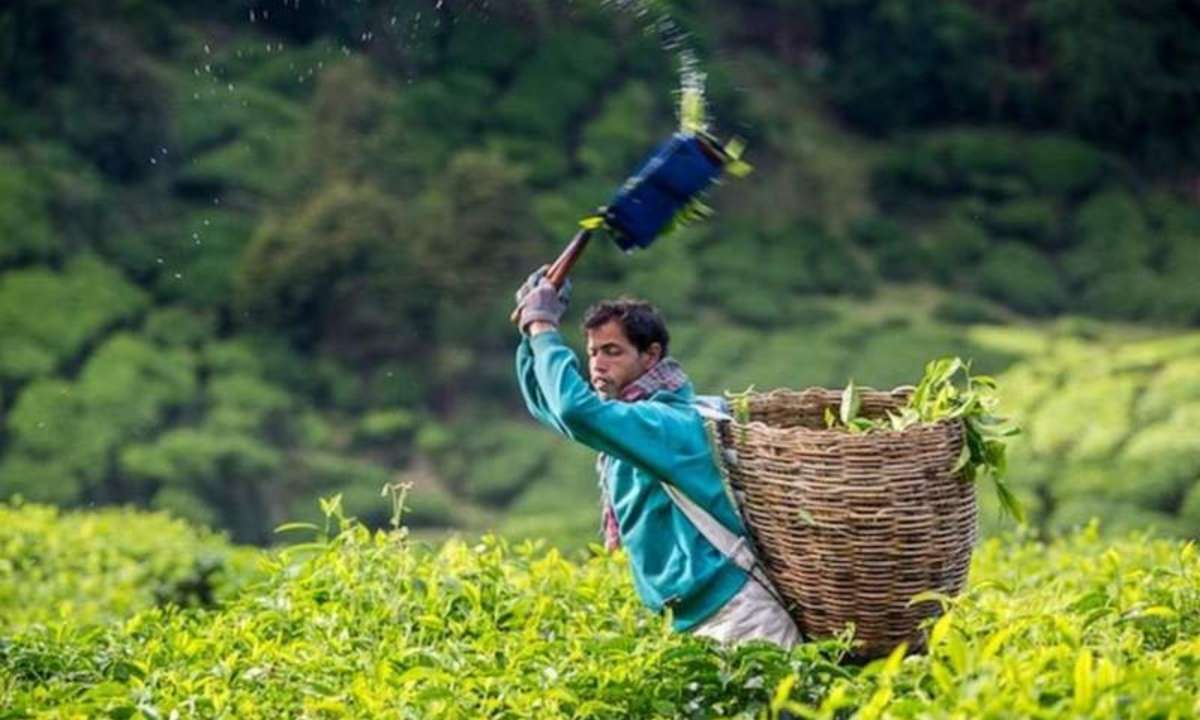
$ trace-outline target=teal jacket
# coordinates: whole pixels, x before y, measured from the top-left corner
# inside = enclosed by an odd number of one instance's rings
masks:
[[[643,602],[655,612],[672,609],[675,630],[688,630],[714,613],[742,588],[749,576],[707,541],[664,491],[659,478],[666,478],[727,528],[741,536],[747,532],[727,494],[713,458],[703,419],[693,405],[694,391],[690,384],[675,392],[658,391],[645,400],[632,403],[603,399],[591,389],[580,370],[576,356],[555,331],[523,339],[515,355],[518,379],[527,407],[536,419],[567,437],[610,456],[605,478],[637,591]]]

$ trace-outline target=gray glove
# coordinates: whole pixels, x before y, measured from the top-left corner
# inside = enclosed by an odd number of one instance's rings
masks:
[[[518,307],[520,315],[518,324],[522,333],[528,334],[528,326],[534,322],[546,322],[557,326],[566,310],[569,299],[569,283],[564,285],[563,290],[556,289],[546,278],[541,278],[534,287],[524,295]]]
[[[549,265],[543,265],[528,276],[528,277],[515,293],[515,304],[519,307],[523,299],[537,284],[545,275],[549,268]]]
[[[515,302],[519,308],[525,296],[546,276],[546,273],[549,269],[550,265],[543,265],[531,274],[515,293]],[[563,286],[559,291],[559,296],[563,304],[569,304],[572,288],[571,280],[567,278]]]

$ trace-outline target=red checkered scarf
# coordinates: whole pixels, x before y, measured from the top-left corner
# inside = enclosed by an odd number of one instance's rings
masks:
[[[676,391],[688,383],[689,379],[679,363],[670,357],[661,360],[636,379],[622,388],[616,399],[625,402],[635,402],[646,399],[659,391]],[[612,505],[611,496],[606,485],[606,470],[609,457],[601,452],[597,460],[597,466],[602,498],[602,519],[601,528],[607,550],[614,550],[620,546],[619,528]]]

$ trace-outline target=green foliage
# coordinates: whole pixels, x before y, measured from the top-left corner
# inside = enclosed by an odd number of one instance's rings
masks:
[[[999,380],[1015,394],[1004,399],[1027,434],[1015,441],[1012,479],[1019,491],[1032,491],[1050,500],[1034,520],[1051,529],[1065,529],[1084,523],[1094,514],[1117,529],[1136,528],[1142,522],[1152,522],[1161,532],[1193,536],[1198,531],[1193,517],[1184,513],[1185,501],[1200,476],[1193,424],[1200,420],[1200,402],[1193,391],[1200,348],[1194,335],[1131,341],[1108,333],[1086,341],[1058,336],[1040,347],[1031,347],[1027,359],[1004,373]]]
[[[615,67],[617,59],[610,41],[593,34],[575,31],[559,31],[539,44],[533,57],[523,65],[509,89],[495,107],[495,121],[502,127],[519,136],[532,137],[540,140],[564,138],[571,120],[593,101],[593,96]]]
[[[169,412],[195,400],[194,358],[185,350],[160,349],[132,335],[120,334],[111,337],[89,357],[75,382],[52,379],[39,379],[24,386],[5,422],[10,446],[0,470],[0,492],[6,497],[19,492],[29,497],[68,503],[113,496],[137,497],[141,487],[120,485],[109,473],[111,457],[120,446],[144,438],[162,423]],[[44,463],[48,472],[41,471],[39,463]]]
[[[882,132],[947,118],[980,117],[987,108],[987,78],[994,72],[992,55],[998,31],[970,4],[955,2],[929,4],[914,0],[888,0],[882,3],[844,2],[821,2],[819,6],[827,36],[823,38],[831,59],[827,82],[833,99],[852,122],[872,132]]]
[[[945,284],[961,283],[964,279],[964,270],[975,265],[988,251],[990,242],[989,237],[985,230],[965,213],[960,212],[951,214],[928,229],[922,239],[928,251],[929,261],[933,276],[939,281]]]
[[[1004,237],[1017,237],[1045,247],[1054,247],[1059,244],[1058,215],[1052,202],[1036,198],[1022,198],[996,207],[987,217],[987,221],[995,234]]]
[[[1125,148],[1149,163],[1176,168],[1199,157],[1200,138],[1194,125],[1179,122],[1183,99],[1193,97],[1200,73],[1199,46],[1192,18],[1184,17],[1172,3],[1158,2],[1135,8],[1113,0],[1091,3],[1074,0],[1045,0],[1037,4],[1034,17],[1045,34],[1052,70],[1047,80],[1050,87],[1056,87],[1060,98],[1059,111],[1066,127],[1088,137]],[[1169,57],[1155,50],[1164,46],[1175,49]]]
[[[122,277],[120,273],[93,256],[85,255],[71,260],[61,273],[42,269],[13,271],[0,275],[0,333],[5,339],[0,345],[0,379],[24,379],[48,374],[75,355],[104,331],[142,311],[148,302],[145,293]]]
[[[1157,3],[1137,15],[1106,0],[1090,15],[1081,0],[1039,0],[1020,14],[963,0],[768,2],[718,9],[676,5],[641,14],[621,3],[476,3],[310,4],[249,11],[237,3],[159,5],[138,0],[106,14],[86,3],[25,2],[0,12],[0,413],[0,492],[67,503],[129,501],[230,528],[240,540],[267,541],[269,527],[322,491],[343,491],[347,508],[377,526],[378,472],[414,480],[412,520],[423,525],[498,526],[528,536],[554,523],[554,541],[578,545],[594,526],[593,508],[550,489],[555,479],[590,494],[590,461],[556,459],[561,442],[515,433],[489,475],[498,430],[475,431],[513,412],[511,292],[525,274],[545,261],[670,127],[679,48],[660,43],[654,13],[668,10],[701,58],[718,131],[745,133],[758,175],[714,192],[717,218],[629,258],[595,244],[576,271],[576,306],[617,293],[644,294],[667,312],[680,356],[707,392],[751,384],[832,385],[853,377],[882,386],[910,380],[931,353],[969,356],[989,371],[1053,344],[1067,385],[1104,326],[1082,320],[1047,330],[970,326],[1065,310],[1107,318],[1181,324],[1200,323],[1200,218],[1181,180],[1169,194],[1157,174],[1188,178],[1194,133],[1181,131],[1195,84],[1188,24]],[[1187,368],[1147,350],[1145,386],[1112,391],[1136,410],[1080,399],[1111,427],[1074,429],[1072,442],[1029,458],[1029,507],[1062,518],[1049,478],[1082,478],[1075,464],[1111,462],[1149,480],[1130,502],[1178,509],[1186,472],[1181,449],[1164,446],[1161,462],[1121,455],[1133,438],[1168,420],[1188,396]],[[1032,407],[1059,387],[1058,370],[1005,386]],[[445,441],[435,453],[413,448],[446,428],[481,439],[461,463]],[[100,364],[91,362],[116,331],[142,335]],[[882,134],[912,126],[915,134],[882,140],[845,132],[846,118]],[[1066,480],[1061,504],[1088,510]],[[894,284],[933,280],[956,293]],[[1099,121],[1077,113],[1103,107]]]
[[[196,348],[215,333],[215,320],[210,312],[191,310],[181,306],[159,306],[147,315],[143,328],[143,334],[165,346],[175,347],[182,346]]]
[[[325,503],[326,529],[314,542],[288,548],[266,560],[262,580],[209,611],[181,611],[114,599],[105,609],[114,615],[134,613],[123,622],[87,629],[68,616],[48,627],[19,624],[0,648],[0,703],[17,711],[89,715],[189,711],[287,716],[328,712],[364,716],[677,717],[697,715],[779,717],[780,710],[811,717],[884,714],[890,717],[1040,715],[1107,716],[1126,712],[1139,717],[1189,713],[1197,692],[1195,635],[1200,629],[1200,560],[1192,546],[1135,536],[1110,545],[1099,540],[1095,525],[1051,545],[1032,539],[990,540],[976,550],[969,587],[928,630],[929,652],[904,658],[903,651],[864,666],[843,663],[849,646],[845,638],[803,643],[788,653],[760,643],[730,649],[668,628],[639,605],[622,555],[605,555],[575,564],[533,542],[513,546],[491,537],[473,545],[454,540],[435,550],[414,543],[402,532],[373,534],[346,522],[339,499]],[[123,518],[122,530],[152,528],[154,519]],[[54,588],[75,603],[75,589],[64,576]],[[105,573],[71,568],[87,583]]]
[[[119,622],[141,611],[163,604],[210,607],[231,597],[255,578],[254,553],[230,546],[222,537],[163,514],[117,509],[82,512],[65,512],[49,506],[17,502],[0,502],[0,622],[0,632],[7,636],[37,625],[55,627],[66,623],[76,627]]]
[[[990,323],[997,324],[1002,323],[1007,319],[1004,313],[993,304],[976,297],[967,295],[954,295],[940,302],[931,312],[934,319],[954,324],[969,325],[983,323]]]
[[[1049,315],[1063,309],[1067,303],[1068,296],[1055,268],[1040,254],[1022,245],[1008,243],[998,247],[986,257],[979,271],[980,290],[989,297],[1026,313],[1036,315]]]
[[[1144,264],[1153,248],[1146,219],[1136,199],[1127,193],[1115,190],[1093,195],[1076,213],[1074,231],[1080,245],[1067,256],[1065,266],[1071,279],[1078,283],[1093,280],[1108,271],[1133,269]]]
[[[0,146],[0,267],[24,260],[48,258],[58,249],[58,241],[51,224],[45,192],[13,153]]]
[[[1024,161],[1029,178],[1036,190],[1054,197],[1065,198],[1080,197],[1094,189],[1102,182],[1104,174],[1109,168],[1110,161],[1100,150],[1078,139],[1068,136],[1045,135],[1032,138],[1027,143],[1027,153]]]
[[[420,280],[411,269],[403,269],[406,248],[395,241],[404,235],[401,215],[384,195],[370,186],[357,187],[335,183],[289,216],[270,219],[258,230],[247,249],[237,279],[238,302],[243,308],[272,323],[287,324],[303,339],[310,340],[327,337],[336,343],[338,333],[372,332],[369,328],[404,317],[421,299],[415,291]],[[376,277],[394,269],[387,286],[362,276],[368,272],[367,258],[380,257],[378,265],[371,263]],[[366,284],[372,296],[365,299],[359,284]]]
[[[357,438],[364,443],[373,444],[387,444],[411,437],[420,422],[413,412],[403,409],[377,410],[366,414],[362,418],[355,433]]]
[[[661,114],[658,110],[652,90],[643,82],[634,80],[605,99],[604,104],[596,118],[584,127],[577,156],[581,165],[591,174],[615,183],[621,182],[635,170],[637,162],[665,135]]]
[[[151,173],[163,148],[170,143],[169,99],[170,76],[143,45],[138,43],[129,28],[114,24],[105,29],[81,32],[74,40],[73,61],[68,70],[71,82],[56,89],[51,107],[58,113],[57,125],[69,143],[107,175],[118,181],[136,180]]]

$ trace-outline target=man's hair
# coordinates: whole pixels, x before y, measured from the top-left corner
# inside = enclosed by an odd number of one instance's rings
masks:
[[[646,352],[653,343],[660,343],[663,358],[668,355],[669,336],[666,325],[656,307],[645,301],[629,297],[622,297],[614,300],[603,300],[589,307],[584,316],[582,325],[585,331],[595,329],[611,321],[617,321],[630,341],[639,352]]]

